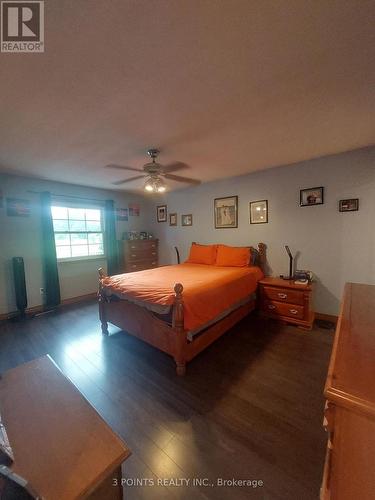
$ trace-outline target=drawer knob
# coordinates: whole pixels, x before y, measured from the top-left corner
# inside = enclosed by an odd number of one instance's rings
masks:
[[[296,315],[294,314],[298,314],[298,311],[295,309],[290,309],[290,311],[289,309],[290,313]]]
[[[152,265],[155,265],[156,263],[157,262],[152,262]]]
[[[152,244],[151,247],[154,248],[155,248],[155,244]]]
[[[137,266],[138,265],[134,264],[133,263],[132,268],[136,268]]]
[[[131,249],[136,249],[136,246],[131,246]]]
[[[270,310],[276,309],[276,306],[272,304],[269,304],[268,307]]]
[[[152,252],[152,255],[155,256],[156,254],[156,252]]]
[[[131,257],[136,257],[137,255],[136,254],[132,254]]]
[[[286,299],[287,298],[287,294],[283,293],[278,293],[278,297],[282,299]]]

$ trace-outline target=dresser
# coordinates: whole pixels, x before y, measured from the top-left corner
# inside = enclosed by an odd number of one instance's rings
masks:
[[[124,272],[132,272],[158,267],[158,239],[146,240],[123,240],[122,244],[123,266]]]
[[[311,330],[314,319],[314,313],[312,309],[312,303],[313,283],[302,285],[295,284],[293,280],[284,280],[270,276],[259,281],[259,305],[262,315],[297,325],[302,328]]]
[[[328,434],[326,457],[321,492],[321,500],[373,500],[375,496],[375,285],[369,285],[348,283],[345,287],[341,310],[335,336],[324,394],[326,401],[323,424]]]

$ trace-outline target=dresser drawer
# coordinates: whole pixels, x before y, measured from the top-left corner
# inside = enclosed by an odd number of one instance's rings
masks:
[[[132,241],[126,241],[125,246],[125,252],[138,251],[150,251],[158,248],[158,241],[156,240],[134,240]]]
[[[142,260],[156,260],[158,255],[157,249],[153,249],[149,248],[151,249],[137,249],[126,251],[124,256],[127,262],[134,262]]]
[[[264,286],[263,289],[264,298],[272,301],[285,302],[293,304],[297,304],[304,305],[303,291],[294,290],[278,288]]]
[[[275,301],[268,301],[264,301],[262,306],[263,310],[270,314],[279,316],[283,316],[300,319],[304,319],[304,307],[300,305],[284,303],[279,302]]]
[[[158,262],[156,258],[155,260],[140,261],[134,262],[128,262],[125,267],[125,272],[132,272],[144,270],[154,268],[158,266]]]

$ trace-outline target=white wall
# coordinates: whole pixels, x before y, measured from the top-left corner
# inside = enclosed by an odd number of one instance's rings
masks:
[[[39,195],[28,191],[49,191],[56,194],[86,197],[99,200],[114,199],[117,208],[126,208],[129,202],[138,202],[141,206],[141,215],[137,217],[129,217],[129,222],[117,221],[117,233],[119,240],[125,230],[151,231],[149,201],[142,197],[126,193],[108,191],[60,183],[56,183],[34,179],[0,174],[0,190],[3,196],[3,206],[0,210],[0,314],[16,311],[11,260],[13,256],[23,256],[25,264],[26,282],[29,308],[43,304],[43,298],[40,294],[40,288],[44,286],[41,255],[41,236]],[[61,294],[62,299],[70,298],[95,292],[97,288],[97,268],[106,266],[106,260],[100,258],[92,260],[71,262],[62,262],[58,264]],[[31,204],[31,215],[27,217],[11,217],[6,215],[6,197],[30,200]]]
[[[178,212],[178,227],[169,227],[167,223],[156,223],[155,205],[164,203],[161,199],[154,203],[153,217],[155,230],[160,239],[162,263],[175,263],[173,246],[177,244],[184,260],[192,241],[204,243],[223,243],[235,245],[255,244],[264,241],[268,247],[268,260],[273,275],[288,274],[288,260],[284,247],[285,243],[289,245],[293,253],[300,252],[296,268],[312,270],[316,277],[315,309],[321,313],[337,315],[344,283],[350,281],[375,284],[375,147],[316,159],[288,166],[275,168],[247,175],[204,184],[200,186],[170,193],[165,198],[169,212]],[[213,215],[214,198],[239,195],[239,227],[235,229],[215,229]],[[249,225],[249,201],[268,199],[269,207],[269,224]],[[299,207],[299,189],[324,185],[324,205],[308,207]],[[359,198],[360,208],[358,212],[342,213],[338,212],[338,200],[347,198]],[[193,227],[181,227],[181,216],[185,213],[193,213]]]

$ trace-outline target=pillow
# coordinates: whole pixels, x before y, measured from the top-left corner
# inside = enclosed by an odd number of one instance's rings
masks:
[[[223,245],[218,245],[216,260],[216,266],[244,267],[249,265],[250,257],[250,248],[246,247],[234,247]]]
[[[194,243],[191,246],[190,253],[188,258],[187,263],[193,263],[200,264],[215,265],[217,249],[217,245],[202,245]]]

